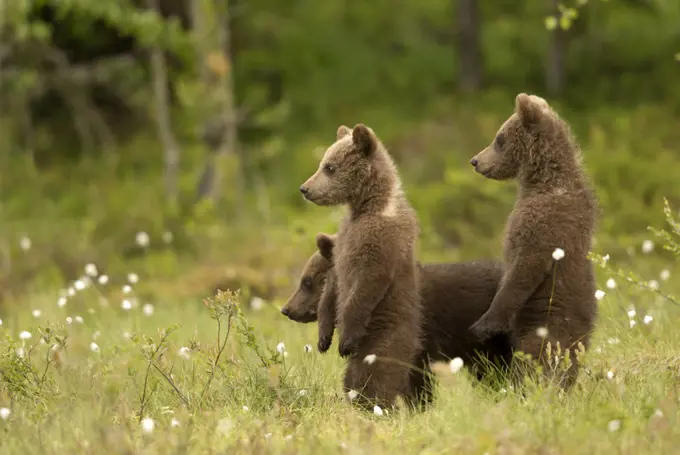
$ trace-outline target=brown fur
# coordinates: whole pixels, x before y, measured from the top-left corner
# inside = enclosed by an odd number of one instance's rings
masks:
[[[297,288],[281,310],[281,313],[290,319],[299,322],[312,322],[317,320],[316,309],[324,288],[328,271],[332,268],[331,257],[333,244],[335,240],[335,236],[319,233],[316,238],[317,244],[317,250],[308,260],[304,268]]]
[[[558,379],[563,387],[570,388],[577,377],[578,367],[574,354],[579,343],[587,348],[597,315],[593,266],[586,256],[590,250],[597,212],[596,199],[582,168],[579,148],[568,127],[542,98],[521,94],[516,97],[515,112],[501,127],[493,143],[471,160],[476,171],[488,178],[498,180],[518,179],[519,191],[515,206],[507,221],[504,248],[506,271],[499,290],[486,314],[470,328],[474,334],[482,339],[499,332],[512,332],[516,349],[539,360],[546,372],[551,371],[557,342],[563,351],[569,347],[573,364]],[[559,261],[552,259],[552,253],[557,247],[565,251],[565,257]],[[546,327],[549,335],[543,340],[537,333],[537,328]],[[549,342],[553,356],[544,355]]]
[[[343,126],[338,129],[337,140],[326,152],[317,171],[300,189],[309,201],[325,206],[345,204],[349,205],[349,214],[341,224],[338,232],[334,254],[334,264],[338,292],[337,321],[341,335],[339,346],[340,355],[349,359],[344,381],[345,391],[354,390],[360,394],[359,404],[369,405],[392,406],[397,395],[407,393],[409,382],[409,365],[413,365],[421,349],[420,302],[416,278],[414,249],[419,232],[417,216],[404,196],[396,168],[390,156],[371,129],[363,125],[358,125],[352,130]],[[364,362],[365,356],[375,354],[379,359],[371,365]]]
[[[483,315],[489,307],[503,275],[503,266],[499,262],[487,260],[445,264],[417,264],[423,308],[423,330],[425,337],[424,350],[421,354],[419,367],[428,372],[430,361],[445,361],[461,356],[466,367],[470,368],[481,380],[489,361],[502,367],[509,365],[512,355],[510,340],[503,334],[480,343],[468,331],[469,326]],[[320,301],[314,302],[312,298],[300,301],[301,305],[295,309],[300,316],[297,322],[311,322],[318,317],[318,350],[325,353],[331,345],[335,323],[336,294],[334,269],[317,270],[326,277],[313,277],[326,282]],[[414,370],[411,376],[412,398],[427,402],[431,400],[431,389],[427,376]],[[332,262],[332,239],[330,246],[328,259]],[[326,235],[318,234],[317,239]]]

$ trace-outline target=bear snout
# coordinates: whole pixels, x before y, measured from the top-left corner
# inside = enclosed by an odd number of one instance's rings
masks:
[[[472,158],[470,161],[470,164],[474,167],[476,167],[478,163],[478,160],[476,158]]]
[[[300,191],[303,195],[307,195],[309,190],[306,186],[302,185],[299,189]]]

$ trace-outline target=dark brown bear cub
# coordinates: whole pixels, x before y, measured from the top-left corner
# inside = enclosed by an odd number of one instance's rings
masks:
[[[334,263],[338,293],[337,320],[340,333],[339,352],[342,357],[350,356],[344,381],[345,392],[357,397],[356,403],[363,405],[392,406],[398,395],[408,393],[410,365],[414,364],[422,347],[420,298],[417,283],[414,249],[419,232],[417,217],[404,195],[396,168],[391,157],[371,129],[363,125],[358,125],[352,130],[343,126],[338,129],[336,142],[328,148],[316,173],[301,186],[300,190],[309,201],[324,206],[347,204],[350,211],[339,227],[334,253]]]
[[[587,348],[597,315],[593,266],[587,257],[596,221],[597,202],[580,162],[580,151],[568,127],[542,98],[521,94],[516,97],[515,113],[500,128],[493,143],[473,158],[471,162],[477,172],[488,178],[498,180],[518,179],[519,191],[515,206],[507,221],[504,248],[506,271],[499,290],[487,312],[471,328],[474,334],[483,339],[500,332],[513,333],[515,349],[529,355],[541,363],[545,372],[557,379],[562,387],[569,390],[578,375],[578,364],[575,351]],[[562,362],[556,367],[554,358],[558,342],[562,352],[569,348],[571,364]],[[545,355],[549,348],[553,355]]]
[[[282,314],[297,322],[312,322],[317,320],[317,305],[321,297],[328,274],[327,272],[332,268],[331,257],[331,250],[333,246],[334,236],[330,236],[326,234],[319,233],[317,236],[317,250],[308,260],[303,270],[298,287],[288,300],[281,310]]]

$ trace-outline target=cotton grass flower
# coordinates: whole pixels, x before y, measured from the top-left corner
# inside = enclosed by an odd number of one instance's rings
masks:
[[[279,342],[276,347],[276,351],[281,354],[285,353],[286,350],[285,345],[283,342]]]
[[[188,360],[190,359],[190,355],[191,349],[183,346],[178,351],[178,355],[186,360]]]
[[[261,298],[256,296],[251,299],[250,304],[251,309],[257,311],[261,310],[264,306],[264,300]]]
[[[103,274],[98,277],[98,283],[101,285],[105,285],[108,283],[109,279],[108,275]]]
[[[25,349],[22,347],[18,347],[15,352],[18,357],[20,358],[24,358],[25,356]]]
[[[180,422],[175,418],[172,418],[171,423],[170,421],[170,426],[174,428],[178,427],[180,426]]]
[[[76,291],[73,287],[69,287],[67,290],[67,295],[70,297],[74,296],[76,292]]]
[[[67,317],[66,318],[66,324],[68,325],[72,324],[73,320],[73,318],[69,316]]]
[[[450,369],[453,374],[457,373],[463,368],[464,364],[463,360],[459,357],[456,357],[451,360],[449,365]]]
[[[30,238],[26,236],[22,236],[19,240],[19,244],[20,248],[24,251],[29,251],[32,245],[32,242]]]
[[[660,279],[663,281],[665,281],[669,279],[670,277],[670,271],[666,269],[665,269],[661,271],[660,275]]]
[[[129,282],[129,283],[134,284],[138,283],[139,279],[139,276],[135,273],[129,273],[127,277]]]
[[[595,293],[595,297],[597,301],[601,300],[605,297],[606,293],[602,290],[600,290],[598,289]]]
[[[153,315],[154,311],[154,308],[152,304],[148,303],[143,306],[143,312],[146,316],[150,316]]]
[[[607,428],[609,432],[616,432],[620,429],[621,425],[621,421],[619,420],[613,420],[608,423]]]
[[[609,278],[606,283],[606,287],[611,290],[615,289],[617,285],[615,280],[613,278]]]
[[[91,277],[96,277],[98,274],[98,270],[95,264],[91,263],[88,263],[84,268],[85,274]]]
[[[142,431],[145,433],[149,434],[153,432],[155,427],[155,423],[154,420],[149,417],[145,417],[147,418],[142,419],[141,423]]]
[[[553,259],[557,261],[562,260],[560,259],[564,258],[565,254],[564,250],[560,248],[556,248],[553,252],[552,255]]]
[[[375,354],[370,354],[366,356],[365,357],[363,361],[367,364],[370,365],[374,363],[376,361],[377,357]]]
[[[383,411],[381,407],[376,405],[375,407],[374,405],[373,411],[374,415],[379,416],[383,416]]]
[[[306,353],[310,353],[312,350],[312,346],[309,344],[305,344],[304,348],[304,352]]]
[[[59,297],[59,300],[58,298],[57,303],[58,307],[63,308],[67,303],[67,298],[62,296],[63,297]]]
[[[606,374],[607,379],[611,380],[615,377],[615,373],[611,370],[609,370]]]
[[[249,407],[245,405],[243,407],[242,405],[242,410],[246,412],[249,411]]]
[[[129,311],[132,307],[130,300],[126,299],[124,299],[121,303],[121,308],[126,311]]]
[[[636,316],[636,311],[633,307],[633,309],[630,309],[627,313],[628,317],[632,319],[633,318]]]
[[[79,291],[84,290],[86,286],[84,281],[83,281],[79,279],[74,282],[74,288]]]
[[[643,321],[645,325],[649,325],[653,320],[653,317],[650,315],[645,315],[643,319]]]
[[[301,389],[300,391],[299,389],[298,395],[302,397],[302,396],[306,396],[307,395],[307,391],[305,389]]]
[[[42,313],[40,309],[36,309],[32,311],[32,314],[34,318],[38,318],[40,317]]]
[[[647,239],[643,241],[641,250],[644,254],[648,254],[652,252],[654,249],[654,244],[652,240]]]
[[[629,320],[629,326],[631,329],[635,327],[636,323],[636,321],[634,320]]]
[[[548,334],[548,329],[545,327],[538,327],[536,330],[536,334],[541,338],[546,338]]]
[[[1,408],[0,409],[0,419],[5,420],[7,420],[11,414],[11,412],[9,408],[3,407]]]
[[[122,286],[122,291],[124,294],[128,294],[132,291],[132,287],[130,285],[126,284]]]
[[[24,341],[32,338],[32,334],[30,332],[26,331],[22,331],[19,335],[19,338]]]
[[[89,347],[92,352],[99,352],[100,349],[96,342],[91,342]]]
[[[358,392],[355,390],[351,390],[347,392],[348,397],[350,401],[353,401],[358,396]]]
[[[659,288],[659,282],[656,280],[650,280],[648,283],[649,288],[653,290],[658,290]]]
[[[149,234],[143,231],[141,231],[136,234],[135,241],[136,244],[141,247],[144,248],[148,247],[150,243],[150,238]]]

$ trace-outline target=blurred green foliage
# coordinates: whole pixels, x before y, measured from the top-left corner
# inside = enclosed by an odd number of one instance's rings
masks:
[[[334,232],[339,212],[304,204],[296,189],[316,168],[323,149],[333,141],[338,124],[370,124],[397,158],[406,188],[422,222],[422,254],[429,259],[499,255],[502,226],[515,196],[512,184],[487,181],[472,173],[467,159],[492,140],[496,130],[512,111],[514,96],[521,91],[542,94],[570,122],[584,149],[584,161],[598,190],[602,211],[597,247],[613,249],[646,236],[646,225],[661,225],[663,196],[675,207],[680,206],[679,106],[680,2],[666,0],[566,1],[555,14],[552,2],[480,1],[478,32],[482,61],[482,90],[464,95],[455,87],[461,70],[457,0],[348,2],[299,0],[159,1],[162,16],[131,0],[19,0],[2,3],[0,65],[0,149],[1,289],[10,297],[39,280],[58,283],[76,278],[84,262],[93,261],[108,269],[146,268],[171,278],[184,269],[184,262],[255,268],[282,287],[297,276],[295,271],[313,249],[313,234],[318,231]],[[216,65],[233,76],[240,145],[221,200],[195,202],[199,176],[209,151],[201,131],[219,112],[221,99],[207,82]],[[167,206],[163,182],[163,151],[153,119],[153,98],[147,52],[154,45],[167,51],[173,128],[181,148],[178,207]],[[564,34],[564,84],[560,94],[546,95],[546,62],[551,54],[550,38],[559,28]],[[221,26],[231,37],[230,54],[217,61]],[[135,234],[148,231],[152,240],[148,249],[134,245]],[[18,244],[22,235],[32,238],[32,249],[23,253]],[[245,193],[237,193],[234,174],[244,179]],[[196,9],[202,9],[204,23],[194,28]],[[160,241],[165,232],[172,232],[172,242]],[[229,20],[219,21],[226,9]]]

